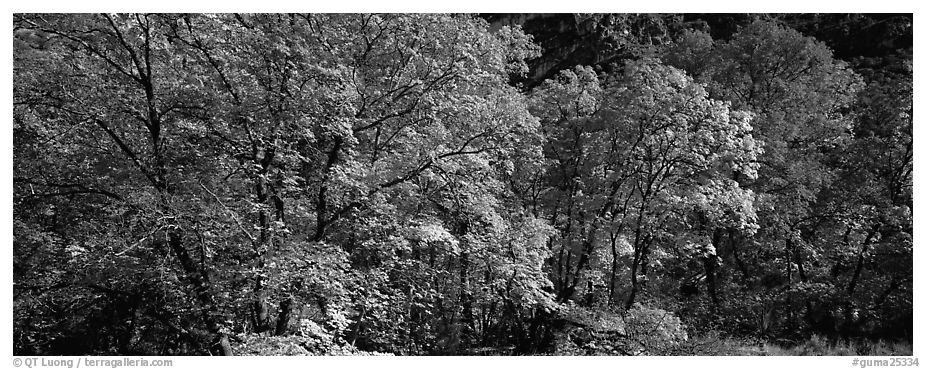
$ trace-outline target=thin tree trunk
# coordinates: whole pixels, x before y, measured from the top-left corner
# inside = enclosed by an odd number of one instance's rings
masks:
[[[719,300],[717,290],[716,273],[717,259],[717,255],[710,255],[704,258],[703,262],[708,292],[712,302],[716,308],[719,304]]]
[[[869,245],[874,237],[877,233],[880,226],[880,224],[870,231],[866,237],[858,254],[856,265],[853,275],[847,288],[847,295],[851,297],[855,290],[858,282],[860,278],[861,272],[863,268],[864,262],[864,255],[867,250]]]
[[[637,295],[640,290],[639,282],[637,277],[643,251],[642,249],[643,245],[639,244],[634,246],[634,257],[631,264],[630,274],[631,290],[627,300],[625,303],[625,308],[630,309],[635,301]]]
[[[612,255],[611,262],[610,278],[609,282],[608,297],[608,306],[613,306],[615,290],[617,278],[617,254],[616,243],[618,235],[613,233],[609,236],[610,240],[610,243]]]
[[[738,244],[742,237],[737,231],[735,234],[733,230],[728,230],[728,243],[730,247],[736,264],[742,276],[743,280],[747,285],[749,284],[750,276],[747,268],[739,253],[739,249]],[[734,238],[734,234],[736,235]]]
[[[891,293],[899,288],[906,279],[900,279],[896,277],[892,277],[891,283],[879,296],[875,301],[871,308],[874,310],[880,309]]]
[[[851,324],[853,323],[852,314],[855,309],[855,305],[852,296],[857,286],[864,264],[864,255],[870,243],[878,231],[880,224],[871,229],[862,244],[858,254],[856,265],[851,279],[847,287],[845,303],[843,310],[844,312],[844,318],[842,330],[844,334],[849,334],[851,330]]]
[[[258,226],[260,231],[257,242],[253,245],[254,256],[258,273],[254,280],[253,325],[256,333],[268,332],[271,328],[269,306],[267,299],[263,274],[265,266],[264,255],[271,246],[272,238],[272,231],[268,211],[262,208],[258,214]],[[256,200],[258,204],[265,205],[269,199],[269,190],[264,176],[269,172],[275,150],[271,148],[267,148],[262,159],[256,163],[262,167],[255,181]]]
[[[199,303],[202,316],[209,332],[213,336],[210,349],[212,353],[220,355],[233,355],[232,350],[227,336],[222,332],[221,325],[219,321],[219,315],[208,274],[203,270],[198,269],[183,244],[182,237],[178,231],[171,231],[168,236],[168,242],[169,246],[179,261],[188,279],[193,287],[194,296]]]
[[[468,270],[469,270],[469,253],[463,252],[460,257],[460,296],[459,296],[461,307],[461,343],[464,347],[468,347],[474,332],[474,317],[472,295],[470,290]]]
[[[785,261],[786,265],[787,289],[790,289],[792,284],[792,274],[793,276],[792,267],[792,254],[791,245],[790,241],[787,241],[785,246],[786,256]]]
[[[801,252],[800,247],[795,246],[793,240],[789,238],[786,241],[786,248],[793,259],[795,264],[797,265],[798,273],[801,282],[806,282],[807,279],[805,271]],[[789,283],[790,281],[790,264],[789,262]]]
[[[290,320],[291,318],[293,300],[291,296],[288,296],[280,302],[278,317],[276,322],[275,335],[279,336],[288,333]]]
[[[322,182],[319,187],[316,203],[316,231],[312,239],[314,241],[320,241],[324,238],[328,225],[327,212],[328,214],[328,186],[329,176],[332,168],[339,161],[339,153],[342,143],[342,138],[335,138],[331,151],[329,151]]]

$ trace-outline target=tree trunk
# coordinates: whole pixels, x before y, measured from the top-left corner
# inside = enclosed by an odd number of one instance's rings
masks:
[[[850,297],[854,293],[862,271],[864,263],[864,255],[867,250],[870,243],[879,230],[880,224],[874,227],[867,235],[858,254],[857,260],[854,272],[847,289],[847,295]]]
[[[844,314],[844,318],[842,330],[844,334],[849,334],[853,323],[852,314],[856,306],[852,298],[852,296],[857,286],[864,264],[864,255],[870,243],[878,231],[880,224],[878,224],[869,232],[861,246],[859,251],[855,268],[851,279],[847,287],[847,291],[846,295],[845,304],[843,308]]]
[[[800,247],[794,245],[794,241],[790,238],[786,240],[786,246],[787,248],[793,256],[794,261],[797,266],[798,271],[798,275],[801,282],[807,282],[807,277],[805,272],[802,254]]]
[[[279,336],[287,334],[291,317],[293,300],[291,296],[288,296],[280,302],[278,317],[276,322],[275,335]]]
[[[649,280],[648,275],[649,259],[651,252],[652,240],[651,236],[644,239],[643,248],[641,252],[640,261],[639,265],[640,275],[643,276],[643,280],[640,283],[641,290],[646,289]]]
[[[749,285],[750,276],[747,268],[744,262],[739,254],[739,250],[738,243],[742,240],[742,236],[739,233],[732,230],[728,230],[728,238],[727,242],[730,247],[735,262],[742,276],[743,280],[745,284]]]
[[[218,309],[216,304],[208,274],[203,270],[198,269],[183,244],[182,235],[175,230],[168,233],[168,244],[178,259],[189,281],[193,287],[194,296],[199,304],[199,308],[208,331],[212,335],[210,352],[219,355],[232,355],[233,353],[227,337],[222,331]]]
[[[613,306],[615,290],[617,278],[617,251],[616,246],[617,234],[612,233],[609,238],[610,238],[610,243],[612,255],[611,261],[610,274],[609,286],[608,293],[608,306]]]
[[[338,136],[334,141],[331,151],[329,151],[324,174],[322,178],[322,183],[320,184],[316,202],[316,231],[312,239],[314,241],[321,241],[326,233],[329,221],[327,218],[328,208],[328,182],[330,173],[332,168],[339,161],[339,153],[343,140]]]
[[[717,290],[716,273],[717,259],[717,255],[709,255],[703,259],[707,288],[713,305],[716,307],[719,305],[719,300]]]
[[[592,228],[582,244],[582,249],[575,269],[573,272],[572,280],[567,285],[560,293],[558,297],[559,301],[564,302],[572,298],[578,286],[580,279],[581,272],[585,269],[588,264],[590,256],[593,251],[595,238],[597,231],[597,223],[593,223]]]
[[[253,326],[256,333],[268,332],[271,328],[270,316],[263,276],[265,265],[264,255],[271,246],[272,238],[272,232],[269,213],[262,208],[258,214],[258,226],[260,231],[257,240],[253,245],[254,257],[258,274],[254,279]],[[274,149],[267,149],[263,157],[257,164],[261,165],[260,177],[256,178],[255,188],[257,203],[262,205],[267,204],[269,197],[269,190],[266,181],[263,177],[267,174],[274,155]]]
[[[786,267],[787,289],[790,289],[792,284],[792,254],[791,245],[790,241],[787,241],[785,247],[786,255],[785,259]]]
[[[637,274],[641,256],[642,251],[639,246],[636,246],[634,250],[634,257],[631,266],[630,272],[631,290],[627,300],[625,303],[625,309],[630,309],[635,301],[639,288]]]
[[[460,255],[460,294],[461,316],[460,320],[461,324],[461,343],[464,347],[468,347],[474,332],[474,323],[475,321],[473,307],[472,294],[470,290],[468,271],[470,265],[468,253],[465,252]]]

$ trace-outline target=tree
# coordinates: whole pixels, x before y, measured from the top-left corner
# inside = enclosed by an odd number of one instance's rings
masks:
[[[86,234],[89,252],[109,267],[125,254],[131,252],[131,265],[163,268],[180,281],[205,329],[206,346],[210,352],[229,353],[230,349],[206,258],[203,252],[195,255],[197,220],[189,215],[190,200],[196,196],[182,185],[184,170],[195,164],[183,159],[193,157],[189,146],[183,145],[180,124],[185,94],[176,74],[169,73],[180,61],[171,57],[156,17],[147,15],[35,16],[23,15],[16,18],[17,35],[24,53],[17,60],[17,65],[27,65],[18,75],[16,108],[21,111],[20,129],[37,133],[51,141],[60,140],[76,146],[89,146],[93,151],[78,150],[64,157],[59,168],[81,169],[81,162],[89,163],[93,171],[72,173],[75,188],[87,187],[88,180],[114,181],[121,195],[111,191],[109,197],[116,201],[98,225],[105,234],[119,235],[119,224],[106,218],[135,214],[122,227],[144,229],[145,236],[133,237],[138,231],[130,232],[124,237],[115,236],[113,244],[94,242],[98,235]],[[157,258],[168,252],[174,260],[168,265],[146,263],[146,259]],[[18,170],[15,176],[22,183],[37,182],[29,176],[38,172]],[[139,290],[112,292],[137,298]],[[198,334],[181,330],[181,334],[195,341]],[[151,247],[134,249],[140,243],[148,243]],[[93,283],[110,281],[91,278]],[[113,155],[109,148],[115,148],[119,155]],[[150,313],[163,317],[171,314]],[[121,251],[113,250],[121,243]]]
[[[14,19],[14,351],[20,354],[496,354],[677,352],[689,338],[710,331],[762,338],[803,338],[811,335],[909,337],[912,307],[912,51],[886,51],[907,44],[908,18],[867,16],[701,15],[182,14],[15,14]],[[865,27],[886,29],[886,42],[848,48],[839,40]],[[871,55],[842,61],[826,45],[786,25],[819,35],[846,58],[870,49]],[[666,334],[642,336],[649,328]]]
[[[728,42],[714,42],[706,34],[695,32],[684,34],[676,45],[667,49],[664,57],[669,63],[685,68],[709,85],[712,96],[729,100],[737,107],[755,112],[756,137],[764,143],[765,152],[760,158],[760,181],[739,181],[758,194],[757,211],[760,220],[760,231],[746,243],[759,246],[747,252],[734,247],[744,239],[735,233],[726,232],[731,250],[745,286],[760,284],[773,291],[773,299],[780,300],[791,319],[781,324],[831,331],[838,325],[848,327],[859,320],[851,317],[856,302],[844,292],[854,293],[871,248],[882,243],[886,234],[903,234],[896,220],[902,209],[890,210],[882,204],[901,198],[910,157],[904,153],[907,140],[900,127],[906,113],[904,100],[909,97],[903,83],[891,82],[899,97],[890,103],[881,98],[881,77],[863,79],[844,62],[834,59],[831,50],[822,43],[775,22],[757,21],[743,28]],[[878,175],[868,171],[878,165],[866,162],[886,154],[888,164]],[[895,291],[906,277],[898,275],[881,282],[888,286],[886,296]],[[904,236],[889,240],[892,255],[903,255]],[[866,149],[873,139],[872,129],[882,132],[885,142],[877,138],[878,153]],[[760,262],[774,256],[780,267],[770,268]],[[892,106],[888,114],[874,113],[886,105]],[[893,178],[893,185],[880,182],[877,178]]]
[[[395,15],[134,15],[18,16],[17,129],[18,144],[17,199],[34,199],[24,194],[38,186],[66,191],[38,197],[91,196],[132,222],[116,228],[106,216],[87,219],[81,226],[94,226],[124,248],[105,247],[89,233],[80,249],[100,259],[104,275],[86,276],[88,284],[125,285],[120,289],[107,287],[115,296],[148,299],[149,287],[172,296],[169,301],[145,301],[134,305],[184,334],[195,350],[203,339],[211,352],[230,354],[229,333],[291,334],[298,307],[316,305],[324,317],[319,326],[340,339],[360,332],[353,309],[370,310],[346,289],[368,275],[394,274],[382,282],[388,285],[402,280],[396,273],[418,257],[403,253],[414,224],[449,224],[448,241],[463,247],[440,253],[456,271],[460,284],[439,293],[460,297],[447,314],[463,318],[466,329],[475,330],[472,275],[487,268],[470,257],[502,253],[481,246],[499,238],[533,256],[534,235],[515,238],[502,230],[533,222],[529,217],[496,215],[508,192],[502,178],[510,175],[514,160],[539,156],[536,120],[527,111],[523,97],[507,84],[508,74],[524,72],[524,61],[534,50],[524,35],[510,27],[489,34],[486,23],[468,16]],[[38,240],[72,232],[57,223],[50,234],[33,226],[35,220],[23,213],[18,230],[31,235],[16,246],[38,248]],[[126,281],[113,269],[127,265],[112,262],[129,253],[133,257],[129,269],[160,276],[150,281]],[[537,272],[523,272],[506,277],[531,287],[517,294],[542,294]],[[37,159],[49,141],[62,153],[53,161]],[[378,242],[388,260],[370,264],[370,247]],[[176,313],[186,301],[191,301],[198,318]],[[205,331],[186,331],[187,319],[199,320]],[[409,236],[381,239],[384,228]],[[83,264],[65,272],[67,279],[76,279]],[[370,227],[365,218],[371,215],[385,223]],[[172,263],[153,263],[170,251]],[[517,309],[539,303],[535,298],[515,305]],[[88,160],[95,170],[87,172],[77,164]],[[73,178],[73,183],[51,183],[47,180]],[[192,301],[168,292],[187,291]],[[29,177],[29,173],[50,173],[45,179]],[[49,206],[47,201],[32,202],[30,208]],[[505,258],[536,258],[517,252]],[[72,210],[92,216],[93,208]],[[72,242],[64,239],[62,248],[74,249]],[[474,332],[466,332],[468,342],[475,342]],[[487,191],[470,193],[469,185]]]
[[[624,305],[629,309],[642,289],[653,249],[681,237],[697,237],[698,230],[723,224],[744,230],[754,228],[755,218],[751,208],[752,194],[741,189],[733,179],[734,174],[753,179],[756,174],[755,158],[760,149],[750,136],[749,114],[733,111],[724,103],[708,99],[705,90],[679,70],[650,61],[628,63],[623,75],[611,83],[601,83],[588,67],[562,73],[557,80],[549,82],[538,92],[536,105],[551,143],[547,150],[550,163],[548,216],[559,231],[554,277],[561,302],[572,298],[604,237],[610,235],[611,253],[608,301],[613,302],[618,271],[617,241],[631,245],[632,255],[629,269],[630,289]]]

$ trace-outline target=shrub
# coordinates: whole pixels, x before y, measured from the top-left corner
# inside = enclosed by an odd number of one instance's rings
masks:
[[[302,321],[299,334],[288,336],[268,336],[257,334],[243,335],[234,349],[237,354],[242,355],[265,356],[321,356],[325,355],[344,356],[354,356],[385,355],[381,353],[362,351],[351,345],[338,339],[327,330],[313,321],[306,319]]]
[[[660,355],[688,340],[688,335],[680,319],[672,312],[656,308],[648,308],[638,303],[633,305],[631,309],[627,311],[624,317],[627,335],[630,340],[640,345],[644,353]]]

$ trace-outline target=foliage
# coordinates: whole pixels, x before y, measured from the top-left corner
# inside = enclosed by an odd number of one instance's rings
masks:
[[[637,302],[627,313],[624,319],[626,323],[628,336],[635,341],[648,353],[661,353],[688,340],[688,335],[680,319],[671,312],[656,308],[647,308]]]
[[[304,320],[298,334],[290,336],[263,336],[251,334],[242,338],[240,343],[235,350],[243,355],[278,356],[353,356],[384,355],[381,353],[361,351],[349,344],[335,342],[334,335],[327,331],[310,320]]]
[[[903,17],[792,15],[651,15],[609,14],[493,16],[430,14],[15,14],[14,19],[13,200],[14,352],[21,355],[118,355],[247,354],[251,355],[480,354],[853,354],[906,352],[904,345],[882,343],[912,338],[912,181],[913,159],[912,49],[847,47],[838,32],[817,27],[815,22],[838,25],[848,36],[868,27],[884,28],[890,44],[904,45],[910,27]]]

